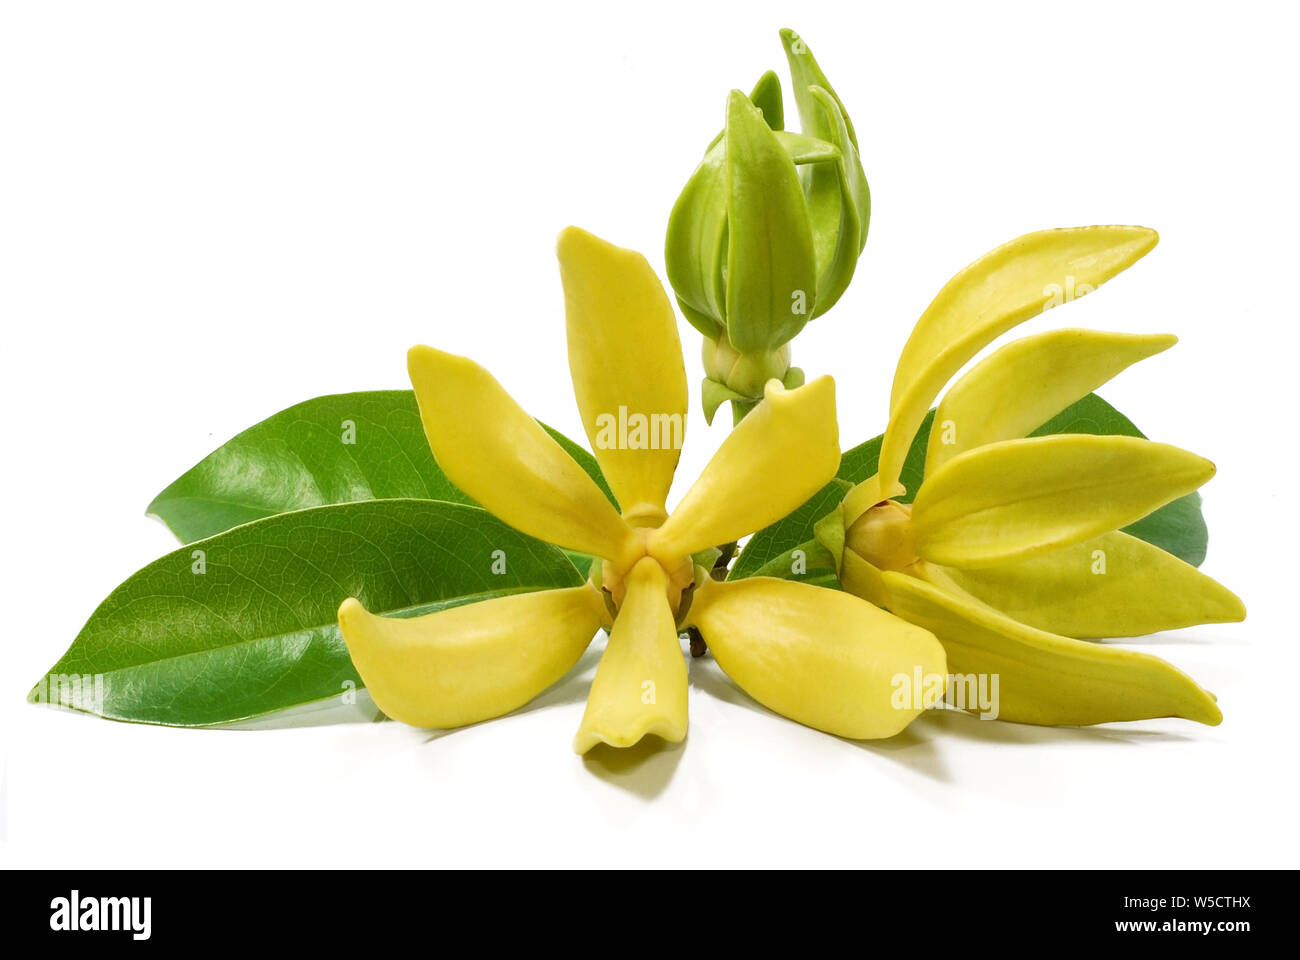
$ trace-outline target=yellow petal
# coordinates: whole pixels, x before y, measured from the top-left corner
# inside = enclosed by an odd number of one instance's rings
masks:
[[[1045,725],[1079,725],[1176,716],[1215,726],[1223,719],[1212,695],[1171,664],[1147,654],[1060,636],[1026,626],[966,596],[951,593],[903,573],[886,572],[882,575],[890,594],[890,607],[902,618],[930,629],[945,646],[949,670],[957,676],[997,675],[997,717],[1004,720]]]
[[[634,534],[593,481],[553,438],[509,396],[492,375],[474,361],[419,345],[408,353],[408,365],[426,435],[438,464],[454,484],[496,516],[517,529],[548,542],[580,552],[610,559],[624,559],[633,548]]]
[[[372,615],[355,599],[345,600],[339,611],[339,624],[353,662],[378,707],[390,717],[415,726],[441,728],[456,727],[503,715],[525,704],[562,677],[580,657],[607,616],[600,592],[589,584],[573,588],[539,591],[478,602],[411,618],[394,618]]]
[[[860,516],[872,507],[884,501],[901,495],[906,492],[902,484],[896,483],[887,489],[882,487],[880,475],[878,473],[853,487],[841,503],[841,511],[845,528],[851,526]]]
[[[902,352],[893,383],[889,421],[878,466],[886,488],[897,480],[914,436],[935,398],[950,378],[991,341],[1014,326],[1063,301],[1074,299],[1126,269],[1156,246],[1157,234],[1145,227],[1097,226],[1039,231],[1025,235],[984,255],[948,281],[920,318]]]
[[[736,426],[664,524],[649,535],[649,551],[669,564],[693,552],[735,540],[769,525],[797,508],[835,476],[840,460],[833,380],[827,375],[790,391],[774,380],[767,382],[764,401]]]
[[[923,709],[918,702],[895,702],[902,682],[910,682],[918,670],[927,677],[946,675],[944,650],[931,634],[846,593],[763,576],[731,582],[707,582],[700,587],[687,619],[699,628],[714,657],[730,678],[755,699],[776,712],[811,727],[851,739],[888,738],[905,728]]]
[[[1245,618],[1245,606],[1231,591],[1186,562],[1138,538],[1118,531],[1039,556],[975,570],[946,569],[951,579],[972,596],[1018,620],[1043,630],[1077,638],[1129,637],[1200,624],[1239,621]]]
[[[917,552],[926,560],[949,566],[983,567],[1084,541],[1131,523],[1172,500],[1193,491],[1215,474],[1212,462],[1173,446],[1127,436],[1056,435],[992,443],[957,456],[924,480],[913,506],[913,531]]]
[[[578,228],[568,227],[559,237],[558,250],[566,307],[569,361],[577,402],[592,449],[627,518],[653,517],[656,523],[664,518],[664,503],[676,468],[684,435],[688,392],[675,314],[660,281],[642,254],[612,245]]]
[[[661,566],[652,559],[644,558],[635,565],[629,575],[627,595],[618,613],[589,694],[585,712],[573,745],[576,753],[583,754],[601,742],[617,747],[630,747],[651,733],[671,742],[680,742],[686,737],[688,684],[686,666],[667,595],[668,579]]]
[[[980,362],[947,392],[937,411],[928,446],[925,472],[927,476],[957,454],[989,443],[1024,437],[1137,361],[1166,350],[1178,341],[1173,335],[1136,335],[1081,329],[1064,329],[1051,331],[1011,342]]]
[[[842,554],[840,569],[838,573],[842,587],[850,593],[879,607],[888,607],[888,593],[885,587],[880,569],[846,546]]]

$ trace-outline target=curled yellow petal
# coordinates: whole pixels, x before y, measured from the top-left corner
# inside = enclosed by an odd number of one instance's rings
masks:
[[[1137,335],[1081,329],[1060,329],[1017,340],[989,355],[952,386],[938,407],[928,446],[925,472],[927,476],[957,454],[993,442],[1024,437],[1134,363],[1166,350],[1178,341],[1173,335]]]
[[[1060,636],[1027,626],[971,598],[900,573],[887,571],[882,575],[890,595],[890,607],[896,614],[933,632],[945,646],[949,670],[958,678],[974,675],[997,676],[997,719],[1044,725],[1080,725],[1176,716],[1215,726],[1223,719],[1212,695],[1170,663],[1147,654]]]
[[[419,345],[408,353],[408,366],[424,428],[437,463],[453,483],[489,511],[517,529],[548,542],[580,552],[610,559],[624,559],[634,547],[634,534],[593,481],[553,438],[509,396],[491,374],[471,360]]]
[[[843,552],[838,573],[842,587],[850,593],[880,607],[887,607],[888,596],[880,569],[851,549],[846,547]]]
[[[700,550],[728,542],[761,529],[792,512],[835,476],[840,460],[833,379],[826,375],[790,391],[773,379],[766,385],[765,398],[729,435],[665,523],[649,535],[649,551],[667,563]]]
[[[976,570],[946,569],[948,576],[968,593],[1020,621],[1046,631],[1078,638],[1132,637],[1199,624],[1241,621],[1245,616],[1245,607],[1235,594],[1188,563],[1136,537],[1117,531],[1049,553]]]
[[[661,283],[642,254],[611,244],[583,230],[571,226],[559,235],[558,253],[565,296],[569,361],[578,406],[592,449],[626,517],[663,521],[664,504],[678,460],[685,430],[688,391],[675,315]]]
[[[896,483],[887,489],[883,487],[880,475],[878,473],[855,485],[849,492],[841,503],[841,510],[844,526],[848,527],[864,513],[872,507],[886,500],[899,496],[905,492],[905,487],[900,483]]]
[[[575,752],[584,754],[599,743],[628,748],[650,733],[670,742],[680,742],[686,737],[688,685],[687,670],[667,594],[668,578],[660,565],[648,557],[639,561],[629,574],[627,594],[613,627],[588,697],[585,713],[573,744]]]
[[[369,613],[356,598],[345,600],[339,611],[339,624],[352,661],[379,708],[390,717],[415,726],[437,728],[457,727],[496,717],[522,706],[561,678],[580,657],[607,616],[600,592],[589,584],[571,588],[539,591],[487,600],[411,618],[382,617]]]
[[[687,617],[698,628],[723,671],[752,697],[776,712],[811,727],[851,739],[874,739],[892,736],[906,727],[924,708],[918,698],[898,696],[918,672],[925,677],[946,676],[944,650],[930,633],[847,593],[763,576],[731,582],[707,582],[700,587]]]
[[[938,564],[961,567],[987,566],[1081,542],[1131,523],[1172,500],[1193,491],[1215,474],[1212,462],[1177,447],[1128,436],[1056,435],[992,443],[957,456],[924,480],[913,506],[913,535],[919,556]]]
[[[889,420],[878,466],[886,488],[898,479],[910,445],[931,405],[949,379],[978,352],[1007,330],[1053,306],[1076,299],[1133,264],[1157,244],[1157,232],[1138,226],[1093,226],[1047,230],[1027,234],[991,251],[958,273],[945,285],[920,318],[902,352],[893,383]]]

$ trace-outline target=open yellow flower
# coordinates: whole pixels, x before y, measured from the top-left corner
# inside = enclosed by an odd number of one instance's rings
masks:
[[[573,746],[581,754],[601,742],[625,748],[649,734],[680,742],[687,730],[687,673],[678,632],[690,625],[702,631],[722,669],[757,700],[796,721],[854,739],[890,736],[905,727],[921,707],[896,705],[891,698],[894,676],[945,672],[944,650],[930,633],[850,595],[767,578],[717,584],[691,562],[693,554],[751,533],[788,514],[835,475],[840,458],[832,381],[827,376],[790,391],[769,381],[763,402],[731,433],[670,516],[664,506],[677,464],[687,408],[687,387],[675,317],[664,290],[644,258],[571,227],[560,235],[558,251],[565,294],[570,367],[580,414],[595,455],[622,510],[616,510],[586,473],[478,364],[422,345],[411,350],[408,365],[428,440],[439,465],[453,482],[489,511],[520,531],[561,547],[599,558],[592,581],[580,587],[514,595],[407,619],[373,616],[355,598],[343,602],[338,619],[353,662],[381,710],[395,718],[418,726],[453,727],[499,716],[525,704],[569,671],[602,625],[611,630]]]
[[[1135,437],[1076,435],[1028,437],[1040,425],[1132,364],[1172,346],[1173,336],[1136,336],[1085,330],[1056,330],[1009,343],[976,365],[949,390],[935,412],[922,482],[911,505],[892,499],[905,493],[900,477],[905,458],[931,404],[956,372],[1004,331],[1062,301],[1061,292],[1086,293],[1137,261],[1157,243],[1156,233],[1146,228],[1105,226],[1041,231],[1023,236],[981,258],[951,279],[920,318],[899,359],[877,474],[855,487],[817,532],[837,558],[844,587],[934,632],[944,645],[953,673],[998,673],[1001,718],[1044,724],[1083,724],[1174,715],[1216,725],[1222,717],[1213,697],[1175,667],[1158,658],[1078,639],[1137,635],[1201,623],[1241,620],[1246,611],[1237,597],[1195,567],[1119,529],[1201,486],[1215,473],[1212,463],[1178,448]]]

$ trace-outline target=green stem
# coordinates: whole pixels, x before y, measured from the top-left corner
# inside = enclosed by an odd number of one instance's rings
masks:
[[[733,418],[733,429],[743,420],[745,416],[757,406],[760,400],[732,400],[731,403]]]

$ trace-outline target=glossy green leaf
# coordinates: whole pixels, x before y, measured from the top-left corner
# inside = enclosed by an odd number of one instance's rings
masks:
[[[814,538],[783,552],[755,571],[751,576],[766,576],[802,582],[831,589],[841,589],[835,565],[835,560],[830,551]]]
[[[154,499],[146,512],[160,518],[184,543],[202,539],[247,522],[293,510],[329,504],[377,499],[414,498],[472,503],[437,467],[421,424],[412,390],[339,394],[315,398],[282,411],[238,434],[172,483]],[[592,454],[549,427],[545,428],[596,481],[612,503],[616,502]]]
[[[176,550],[133,574],[98,607],[70,647],[28,696],[119,720],[186,726],[210,725],[253,717],[336,696],[361,686],[338,630],[336,616],[341,601],[355,595],[373,612],[403,617],[517,592],[577,585],[583,578],[560,551],[511,529],[480,508],[433,500],[380,500],[312,508],[259,520]]]
[[[897,499],[901,502],[910,503],[918,490],[924,475],[925,458],[935,411],[931,410],[924,418],[906,457],[900,480],[908,491]],[[883,441],[882,435],[874,438],[844,452],[837,477],[856,485],[876,474]]]
[[[749,540],[727,576],[730,581],[757,575],[775,561],[779,562],[790,555],[790,551],[813,540],[813,527],[820,518],[830,512],[844,497],[851,485],[837,478],[826,485],[801,506],[781,520],[755,533]],[[785,577],[790,578],[787,564]],[[833,560],[829,566],[833,574]]]

